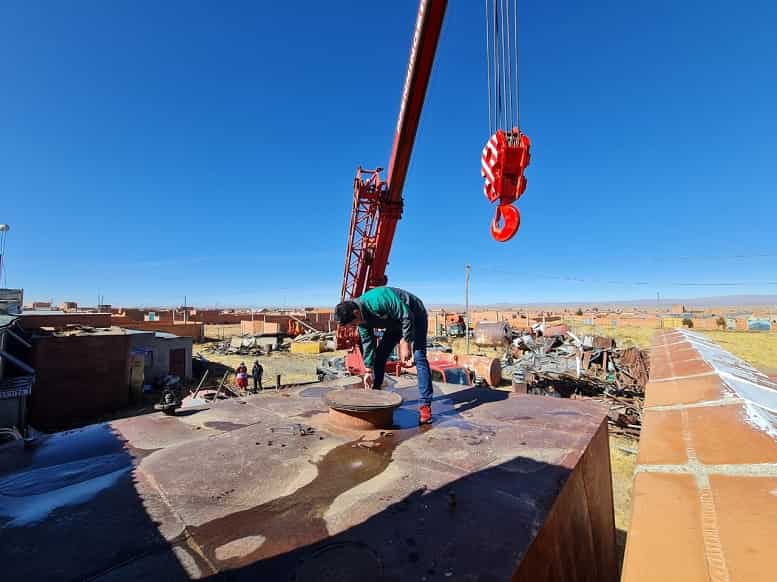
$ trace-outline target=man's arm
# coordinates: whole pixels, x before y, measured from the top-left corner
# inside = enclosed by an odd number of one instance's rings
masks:
[[[358,331],[362,346],[362,350],[365,367],[369,369],[373,367],[375,352],[375,346],[376,344],[373,329],[364,325],[358,325]]]

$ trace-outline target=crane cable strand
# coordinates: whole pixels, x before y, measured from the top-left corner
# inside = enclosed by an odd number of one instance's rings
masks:
[[[493,39],[494,47],[493,58],[494,76],[493,80],[494,86],[494,131],[496,131],[499,126],[499,56],[497,53],[499,46],[496,36],[497,32],[496,7],[496,0],[492,0],[491,22],[494,32]]]
[[[503,98],[501,72],[501,60],[502,56],[501,51],[501,29],[499,25],[498,8],[497,0],[494,1],[495,8],[494,13],[494,23],[496,39],[496,48],[497,54],[495,62],[496,80],[496,90],[497,124],[498,126],[502,126],[503,112]]]
[[[491,75],[491,69],[490,67],[491,59],[489,43],[489,35],[488,0],[485,0],[484,4],[485,14],[485,43],[486,59],[487,81],[488,109],[489,136],[494,132],[494,126],[492,118],[492,100]]]
[[[509,56],[506,51],[506,34],[504,18],[504,0],[500,0],[500,60],[500,68],[502,87],[502,93],[503,127],[506,127],[508,118],[508,98],[507,67],[507,60]]]
[[[512,129],[513,119],[513,90],[512,75],[513,71],[510,47],[510,36],[512,23],[510,21],[510,0],[504,3],[504,11],[502,15],[505,25],[505,44],[507,48],[507,59],[505,59],[505,76],[507,80],[507,127],[504,129]]]
[[[519,94],[520,90],[519,69],[520,62],[519,55],[518,30],[518,0],[515,0],[515,5],[513,14],[514,16],[514,22],[515,40],[514,44],[515,58],[514,65],[515,63],[515,103],[516,109],[515,116],[516,128],[520,131],[520,103]]]
[[[520,90],[518,26],[519,22],[518,9],[518,0],[484,0],[487,87],[489,135],[501,128],[510,131],[514,126],[520,130]]]

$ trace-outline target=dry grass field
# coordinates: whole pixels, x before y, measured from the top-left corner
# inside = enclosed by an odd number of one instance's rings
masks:
[[[703,334],[733,354],[741,358],[757,368],[770,375],[777,374],[777,333],[728,331],[704,331]]]

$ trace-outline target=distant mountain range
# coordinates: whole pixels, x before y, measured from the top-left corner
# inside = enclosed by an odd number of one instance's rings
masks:
[[[661,297],[660,304],[662,308],[668,307],[675,304],[683,304],[688,307],[735,307],[777,305],[777,294],[765,294],[761,295],[734,295],[686,298],[667,298]],[[657,303],[656,298],[646,299],[611,301],[574,301],[558,302],[498,303],[482,305],[472,305],[471,308],[486,309],[508,309],[528,306],[533,308],[542,307],[600,307],[604,306],[621,307],[629,306],[636,307],[655,307]],[[441,304],[430,306],[436,308],[444,308],[454,310],[464,310],[464,304]]]

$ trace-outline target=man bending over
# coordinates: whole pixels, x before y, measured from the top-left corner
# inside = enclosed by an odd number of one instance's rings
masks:
[[[419,424],[432,423],[431,404],[433,392],[430,369],[426,353],[428,317],[424,304],[418,297],[402,289],[391,287],[375,287],[358,298],[340,303],[335,308],[334,316],[337,323],[344,326],[357,326],[362,346],[362,351],[366,370],[365,383],[368,388],[380,389],[384,378],[385,364],[398,343],[400,364],[405,367],[416,366],[420,399]],[[384,329],[380,342],[376,341],[374,329]]]

